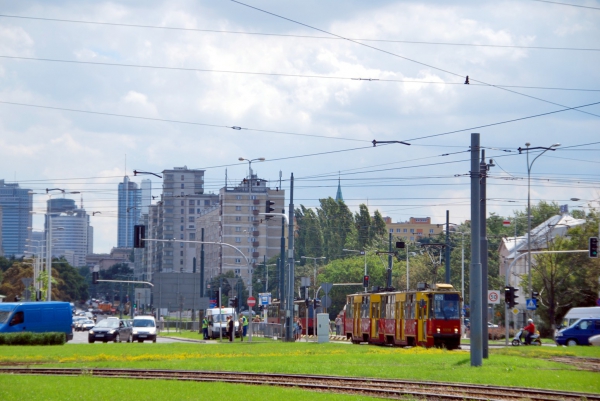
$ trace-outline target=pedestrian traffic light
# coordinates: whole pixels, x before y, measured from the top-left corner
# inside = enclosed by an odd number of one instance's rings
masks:
[[[363,287],[365,287],[365,288],[369,286],[369,276],[367,275],[366,274],[363,278]]]
[[[514,288],[510,286],[506,286],[505,289],[504,293],[505,295],[505,302],[508,308],[512,308],[513,306],[514,299],[513,298],[513,292]]]
[[[396,248],[403,249],[405,248],[405,242],[401,241],[397,241],[396,244]]]
[[[314,308],[317,308],[321,306],[321,300],[319,299],[314,299]]]
[[[143,225],[135,225],[134,228],[134,248],[145,248],[145,226]]]
[[[273,212],[275,210],[272,206],[274,205],[274,202],[269,200],[266,200],[265,205],[266,220],[270,220],[269,219],[274,216],[269,216],[269,214]]]
[[[539,297],[539,292],[535,291],[532,291],[531,298],[533,299],[537,299],[538,295]]]
[[[92,282],[93,284],[97,284],[98,282],[99,276],[99,272],[92,272]]]
[[[590,237],[589,240],[589,257],[592,258],[598,258],[598,237]]]

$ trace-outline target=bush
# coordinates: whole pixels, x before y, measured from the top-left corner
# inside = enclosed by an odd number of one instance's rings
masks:
[[[31,332],[21,332],[17,333],[0,333],[0,345],[63,345],[66,341],[66,337],[65,333],[59,332],[35,333]]]

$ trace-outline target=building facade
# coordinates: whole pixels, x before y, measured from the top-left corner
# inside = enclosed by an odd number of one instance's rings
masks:
[[[15,256],[20,256],[24,254],[29,234],[28,227],[32,227],[32,217],[30,212],[32,211],[32,199],[29,189],[20,188],[18,183],[6,184],[4,179],[0,179],[0,207],[2,207],[2,243],[1,247],[6,257]]]
[[[118,184],[118,239],[117,243],[118,247],[133,248],[133,227],[139,221],[142,209],[142,195],[141,191],[138,187],[137,183],[130,181],[128,176],[125,176],[122,183]]]
[[[392,219],[389,217],[384,217],[384,219],[388,232],[394,236],[406,242],[415,242],[430,236],[435,236],[442,233],[444,230],[444,224],[431,224],[431,217],[418,217],[420,218],[411,217],[409,221],[392,223]]]
[[[52,244],[51,249],[52,257],[63,257],[74,267],[86,266],[86,256],[93,253],[93,227],[90,226],[90,217],[83,208],[77,208],[74,200],[64,198],[48,199],[47,206],[47,212],[46,219],[50,221],[51,234]],[[46,224],[45,232],[48,237],[48,224]]]
[[[250,283],[254,267],[264,260],[280,254],[281,236],[281,217],[274,217],[269,219],[259,213],[265,213],[267,201],[274,202],[269,206],[274,209],[273,213],[283,213],[285,198],[285,191],[267,187],[267,181],[260,179],[254,174],[249,179],[245,179],[238,185],[234,187],[225,187],[220,190],[218,204],[204,212],[196,218],[196,238],[200,238],[204,228],[204,240],[208,242],[220,242],[228,244],[234,247],[214,245],[205,245],[205,276],[207,280],[228,271],[233,271],[236,277],[242,278],[247,285]],[[198,247],[196,257],[200,259],[200,247]]]

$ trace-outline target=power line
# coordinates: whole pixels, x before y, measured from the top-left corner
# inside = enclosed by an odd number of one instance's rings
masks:
[[[532,0],[535,1],[542,2],[560,5],[567,6],[582,8],[591,9],[600,10],[600,8],[587,6],[577,5],[568,3],[564,3],[552,1],[544,0]]]
[[[337,76],[313,75],[281,73],[256,72],[197,68],[179,67],[157,66],[135,64],[115,63],[88,61],[57,59],[25,57],[0,55],[0,58],[20,60],[75,64],[92,65],[116,67],[137,68],[167,70],[194,72],[203,72],[233,74],[267,76],[284,77],[301,78],[356,81],[383,82],[408,83],[445,85],[464,85],[464,82],[450,82],[428,81],[408,80],[398,79],[376,78],[345,77]],[[559,87],[530,86],[510,85],[494,85],[499,87],[508,88],[535,89],[550,90],[573,91],[600,92],[600,89],[569,88]],[[470,85],[478,86],[491,87],[488,84],[474,83]]]
[[[0,14],[0,17],[9,18],[71,23],[88,24],[106,26],[116,26],[120,27],[141,28],[181,31],[188,31],[215,33],[281,37],[334,40],[341,40],[340,38],[332,37],[305,35],[284,34],[220,30],[173,27],[148,25],[132,24],[101,22],[37,17]],[[457,46],[482,47],[505,48],[548,50],[588,51],[600,51],[600,48],[583,48],[561,47],[531,46],[507,45],[481,44],[458,43],[446,42],[416,41],[400,40],[351,38],[355,41],[411,44],[428,45]]]
[[[322,32],[371,49],[420,65],[427,67],[459,77],[464,78],[466,74],[460,74],[413,59],[385,50],[338,35],[289,18],[250,5],[236,0],[229,0],[238,4],[276,17],[282,19]],[[567,107],[567,106],[547,100],[519,92],[482,81],[471,78],[470,81],[476,82],[503,90],[515,94],[562,107]],[[574,110],[582,113],[600,117],[599,115],[581,110]]]

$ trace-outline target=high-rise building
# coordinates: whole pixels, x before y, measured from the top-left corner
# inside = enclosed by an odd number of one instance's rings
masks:
[[[281,240],[281,217],[275,217],[268,219],[259,213],[265,213],[267,206],[267,202],[274,202],[268,206],[273,209],[273,213],[281,213],[284,208],[285,196],[285,190],[267,188],[267,181],[259,178],[253,173],[249,179],[245,179],[238,185],[234,187],[225,187],[220,190],[218,204],[202,213],[196,220],[196,238],[200,238],[202,228],[204,228],[204,239],[208,242],[224,242],[238,249],[227,246],[205,245],[205,276],[207,280],[220,274],[232,270],[236,277],[242,278],[247,285],[250,283],[254,268],[264,260],[280,254]],[[200,246],[197,250],[199,259]]]
[[[89,225],[90,219],[85,210],[77,207],[73,199],[59,198],[47,200],[47,219],[49,218],[51,222],[50,226],[52,230],[52,257],[63,257],[74,267],[86,266],[86,255],[93,253],[93,228]],[[46,224],[46,235],[48,235],[48,224]]]
[[[0,205],[2,208],[2,247],[5,256],[23,256],[29,234],[28,227],[32,227],[32,217],[30,213],[32,210],[32,198],[29,193],[29,189],[20,188],[18,183],[6,184],[4,179],[0,179]]]
[[[119,183],[118,188],[118,247],[133,248],[133,228],[139,221],[141,215],[142,207],[141,201],[142,195],[140,190],[135,182],[130,181],[128,176],[125,176],[122,183]]]
[[[141,215],[148,214],[148,207],[150,206],[152,198],[152,193],[151,195],[152,190],[151,179],[143,179],[140,186],[141,188]]]
[[[155,272],[192,272],[194,260],[196,256],[196,243],[188,243],[176,241],[196,241],[196,224],[195,219],[204,209],[209,208],[218,202],[218,194],[204,194],[204,170],[192,170],[185,166],[163,171],[163,185],[161,199],[156,205],[149,206],[147,231],[145,237],[153,239],[170,240],[174,242],[164,242],[146,241],[146,260],[149,265],[144,274],[148,277]]]

